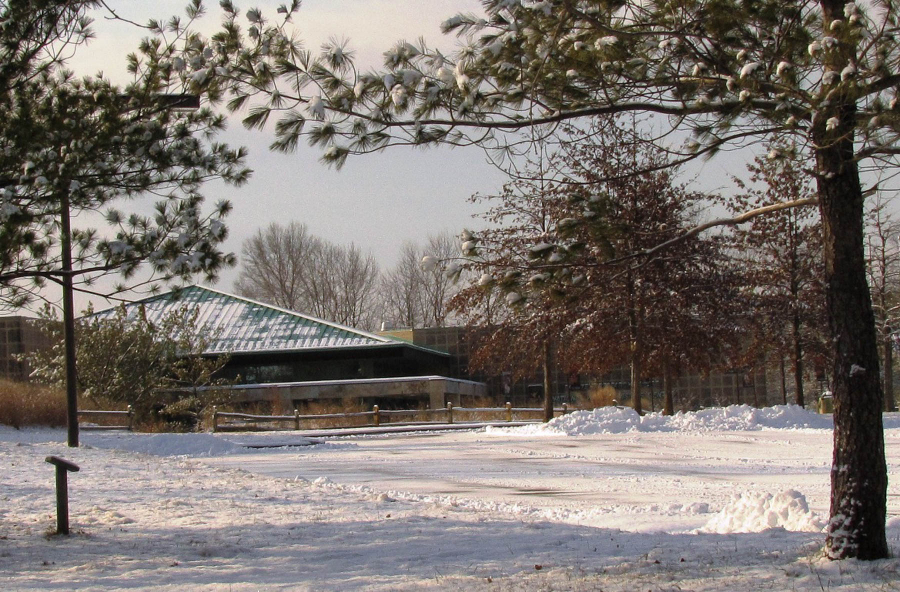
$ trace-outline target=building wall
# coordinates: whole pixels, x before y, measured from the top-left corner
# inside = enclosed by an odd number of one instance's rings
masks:
[[[513,381],[508,373],[486,375],[469,369],[469,359],[474,346],[470,332],[464,327],[446,327],[440,328],[406,329],[386,334],[409,340],[415,344],[451,353],[449,377],[488,383],[488,394],[498,405],[510,401],[517,406],[539,405],[543,396],[543,378],[539,373],[527,379]],[[673,394],[676,410],[692,410],[705,407],[738,404],[764,406],[779,403],[769,391],[765,369],[742,370],[714,372],[707,375],[693,374],[675,378],[673,382]],[[616,402],[627,404],[630,400],[630,369],[623,367],[601,376],[567,375],[558,368],[554,370],[552,380],[555,386],[555,403],[588,404],[592,390],[609,385],[616,390]],[[642,392],[651,405],[651,410],[662,409],[663,394],[661,379],[651,378],[642,382]]]
[[[10,380],[27,380],[31,370],[30,366],[24,361],[15,359],[21,354],[50,347],[50,343],[39,327],[40,320],[18,316],[11,316],[9,317],[0,317],[0,377]]]

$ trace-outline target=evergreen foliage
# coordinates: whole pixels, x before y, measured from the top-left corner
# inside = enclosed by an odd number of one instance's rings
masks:
[[[74,261],[72,275],[77,289],[88,290],[100,276],[117,272],[132,287],[201,274],[210,279],[235,259],[220,248],[228,233],[223,221],[232,205],[222,200],[209,212],[203,211],[202,183],[216,178],[238,185],[247,179],[243,149],[234,150],[212,139],[225,125],[225,118],[208,108],[189,110],[180,108],[190,82],[177,54],[194,42],[187,25],[200,14],[199,2],[189,7],[187,23],[177,19],[153,26],[136,52],[127,57],[132,83],[118,87],[101,74],[81,77],[66,68],[66,61],[92,37],[89,14],[102,3],[90,1],[7,0],[0,3],[0,157],[0,302],[7,306],[22,306],[49,281],[61,283],[63,275],[61,218],[67,210],[78,225],[70,230]],[[127,288],[124,283],[103,292],[115,294]],[[148,273],[138,276],[142,266]]]

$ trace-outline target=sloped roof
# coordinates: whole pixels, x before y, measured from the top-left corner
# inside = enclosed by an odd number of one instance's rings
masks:
[[[201,286],[194,285],[151,297],[126,305],[130,312],[143,305],[149,321],[154,322],[161,320],[175,309],[187,306],[191,309],[198,308],[198,325],[211,331],[216,338],[204,353],[210,354],[227,353],[233,354],[380,347],[395,347],[402,344],[398,341],[238,296]],[[97,316],[113,314],[115,308],[97,312]]]

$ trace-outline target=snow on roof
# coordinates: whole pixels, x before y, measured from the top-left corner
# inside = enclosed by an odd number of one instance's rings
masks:
[[[204,354],[228,353],[232,354],[365,347],[380,347],[401,345],[398,341],[260,302],[197,285],[192,285],[125,305],[131,315],[142,305],[150,322],[159,321],[175,309],[186,306],[192,310],[198,308],[198,325],[211,331],[216,337]],[[113,315],[115,307],[98,312],[95,316]]]

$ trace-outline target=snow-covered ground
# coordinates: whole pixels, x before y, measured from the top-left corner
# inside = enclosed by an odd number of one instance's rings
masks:
[[[83,432],[81,449],[67,449],[63,430],[14,430],[0,426],[0,588],[6,590],[418,590],[422,589],[663,591],[740,590],[900,590],[900,560],[831,562],[821,558],[822,527],[827,511],[831,437],[830,419],[789,406],[762,410],[734,407],[667,418],[612,408],[572,414],[545,426],[315,440],[290,432],[258,434],[123,434]],[[889,476],[888,537],[895,554],[900,553],[900,414],[885,416]],[[70,475],[72,536],[55,536],[54,468],[43,460],[53,454],[79,463],[82,471]]]

